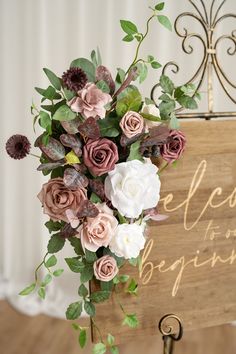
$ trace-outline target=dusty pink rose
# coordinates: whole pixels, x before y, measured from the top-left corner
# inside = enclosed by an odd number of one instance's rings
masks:
[[[87,83],[83,89],[78,92],[78,96],[73,98],[69,103],[69,105],[73,111],[77,113],[81,113],[85,118],[94,117],[104,118],[106,113],[105,105],[106,105],[113,100],[110,95],[102,91],[93,83]]]
[[[138,113],[133,111],[128,111],[123,117],[120,122],[120,126],[124,134],[127,138],[131,138],[141,133],[142,133],[145,123],[144,125],[144,120],[142,116]]]
[[[111,140],[104,138],[99,138],[101,139],[93,140],[89,139],[83,149],[84,159],[84,163],[90,171],[94,176],[100,176],[114,169],[115,165],[119,158],[118,153],[117,147]]]
[[[175,130],[171,130],[169,135],[170,141],[162,146],[160,151],[161,153],[162,158],[168,162],[168,163],[172,163],[178,159],[179,159],[183,152],[185,148],[186,142],[186,138],[182,131]]]
[[[108,255],[106,255],[97,260],[94,264],[94,274],[96,278],[97,279],[104,282],[108,282],[112,280],[117,274],[119,270],[115,259],[112,257]]]
[[[113,211],[104,203],[100,204],[96,204],[96,206],[99,210],[99,214],[94,218],[88,218],[84,224],[80,226],[79,231],[81,242],[83,248],[91,251],[96,252],[98,248],[103,247],[101,246],[107,247],[109,244],[113,236],[118,223],[117,219],[113,215]]]
[[[62,178],[53,178],[43,185],[38,197],[42,204],[44,213],[48,215],[53,221],[64,220],[62,221],[69,222],[66,213],[66,209],[71,209],[76,214],[79,210],[80,202],[87,199],[86,190],[81,188],[77,188],[76,190],[71,190],[65,187],[64,183]]]

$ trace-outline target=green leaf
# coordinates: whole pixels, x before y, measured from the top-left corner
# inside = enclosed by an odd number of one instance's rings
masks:
[[[64,269],[58,269],[53,272],[53,276],[58,277],[64,272]]]
[[[85,254],[86,260],[88,263],[92,263],[92,264],[96,261],[98,257],[97,258],[96,252],[88,251],[90,250],[85,249]]]
[[[78,58],[71,63],[70,67],[78,67],[82,69],[86,74],[89,82],[94,82],[95,80],[95,67],[93,63],[87,59],[85,58]]]
[[[95,307],[93,303],[89,301],[85,301],[84,304],[84,309],[87,314],[91,317],[95,316],[96,311]]]
[[[128,325],[131,328],[137,328],[137,327],[139,323],[138,319],[137,318],[136,314],[131,314],[129,315],[127,314],[122,324],[124,325]]]
[[[118,212],[117,217],[118,215],[119,223],[122,224],[127,223],[127,219],[122,215]]]
[[[138,263],[138,259],[139,257],[135,258],[133,258],[129,259],[129,263],[133,266],[136,267]]]
[[[178,130],[180,126],[179,122],[176,116],[174,115],[172,115],[169,125],[170,129],[175,130],[177,129]]]
[[[65,239],[60,236],[60,234],[54,234],[49,241],[47,248],[49,253],[56,253],[60,251],[64,246],[65,242]]]
[[[127,34],[122,40],[126,42],[130,42],[134,40],[134,38],[132,34]]]
[[[74,257],[72,258],[65,258],[65,260],[67,264],[72,272],[79,273],[83,270],[85,266],[83,262],[81,262],[78,258]]]
[[[51,274],[47,274],[41,284],[41,287],[45,287],[52,281],[52,277]]]
[[[170,114],[174,111],[175,107],[176,107],[175,102],[174,100],[169,100],[171,101],[165,102],[164,101],[159,105],[160,115],[163,120],[166,120],[170,118]]]
[[[97,60],[98,66],[102,65],[102,60],[100,52],[99,47],[97,47]]]
[[[162,11],[164,9],[165,3],[163,2],[159,3],[155,6],[155,8],[157,11]]]
[[[154,61],[154,56],[150,55],[148,55],[147,59],[148,63],[150,63]]]
[[[189,96],[184,95],[178,98],[178,103],[182,106],[188,109],[197,109],[198,107],[198,106],[197,102],[194,100],[195,99]]]
[[[101,290],[110,291],[112,290],[113,286],[113,281],[105,282],[100,281],[100,284]]]
[[[110,348],[111,354],[119,354],[119,350],[117,346],[113,346]]]
[[[87,340],[87,334],[85,329],[84,329],[80,331],[79,338],[78,338],[81,349],[82,347],[83,349],[85,345]]]
[[[54,255],[50,256],[50,258],[46,261],[45,265],[47,265],[45,266],[49,268],[55,266],[57,263],[57,259],[55,255]]]
[[[145,104],[147,105],[151,104],[155,104],[155,102],[149,98],[146,97],[145,100]]]
[[[152,68],[157,69],[158,69],[162,66],[159,62],[155,61],[154,60],[151,64]]]
[[[148,68],[146,64],[143,64],[142,67],[141,71],[139,75],[139,83],[141,84],[147,77],[148,72]]]
[[[55,88],[51,86],[49,86],[45,91],[44,89],[43,97],[45,97],[41,100],[44,101],[46,99],[53,101],[54,99],[59,100],[57,99],[61,99],[61,95],[60,94],[56,92]]]
[[[92,353],[95,354],[102,354],[106,353],[106,346],[105,344],[101,342],[101,343],[94,344],[96,345],[93,348],[93,349]]]
[[[128,293],[133,295],[137,295],[138,285],[134,279],[131,279],[131,280],[126,291]]]
[[[75,323],[72,323],[72,328],[77,331],[79,330],[79,325]]]
[[[110,291],[103,291],[105,290],[101,291],[93,292],[90,296],[90,300],[93,302],[98,303],[106,301],[110,297],[111,293]]]
[[[172,95],[175,87],[174,88],[174,83],[172,82],[168,76],[164,75],[162,75],[160,79],[160,85],[164,92],[169,94]]]
[[[88,291],[84,284],[81,284],[78,290],[78,294],[82,297],[84,298],[88,295]]]
[[[114,336],[113,336],[109,333],[107,337],[107,343],[111,346],[113,346],[115,342],[115,340]]]
[[[97,121],[100,129],[100,133],[102,137],[116,137],[120,134],[119,129],[119,123],[116,117],[109,117],[109,116],[103,119],[100,119]]]
[[[143,161],[143,158],[140,152],[140,141],[136,141],[135,143],[131,144],[130,149],[130,151],[127,161],[136,160]]]
[[[119,280],[121,283],[125,283],[129,280],[130,276],[128,275],[120,275],[119,278]]]
[[[126,75],[124,70],[120,68],[117,68],[117,72],[116,81],[117,83],[122,84],[124,82],[125,78]]]
[[[138,30],[135,24],[130,21],[124,20],[120,20],[121,28],[122,26],[123,31],[129,35],[137,34]]]
[[[75,93],[71,91],[64,87],[63,89],[65,96],[68,101],[72,99],[75,95]]]
[[[93,278],[94,271],[93,270],[93,265],[88,263],[85,268],[81,270],[81,274],[80,279],[81,283],[83,283],[87,282]]]
[[[76,113],[71,110],[67,105],[61,105],[54,114],[53,117],[54,120],[63,121],[69,121],[75,119],[76,115]]]
[[[49,135],[53,134],[52,133],[52,129],[51,126],[52,122],[50,117],[49,114],[44,111],[40,111],[39,118],[40,116],[39,121],[39,123],[42,128],[46,130]]]
[[[96,85],[100,90],[106,93],[109,93],[110,91],[110,89],[108,85],[105,81],[101,80],[97,82]]]
[[[46,68],[43,69],[43,70],[47,76],[52,85],[58,90],[62,89],[61,88],[61,84],[60,80],[53,72]]]
[[[66,318],[69,320],[74,320],[80,317],[80,316],[82,312],[82,302],[80,301],[73,303],[68,306],[66,313]]]
[[[172,31],[172,25],[168,17],[164,15],[157,15],[157,20],[158,18],[159,23],[169,30]]]
[[[40,298],[44,300],[46,296],[46,292],[44,287],[40,287],[38,291],[38,294]]]
[[[22,296],[26,296],[28,295],[34,291],[36,287],[36,283],[32,283],[32,284],[23,289],[23,290],[18,294]]]
[[[60,222],[56,221],[55,223],[53,220],[50,220],[46,222],[45,225],[48,229],[51,234],[54,231],[58,231],[60,230],[62,226]]]
[[[97,203],[101,203],[101,199],[96,195],[98,194],[96,194],[93,192],[92,191],[90,198],[90,200],[91,202],[96,204]]]
[[[168,102],[172,100],[172,98],[167,94],[162,94],[159,98],[159,100],[161,100],[165,102]],[[176,93],[176,90],[175,91]]]
[[[76,254],[82,256],[80,255],[84,255],[84,253],[81,243],[80,239],[76,237],[71,237],[67,239],[69,240],[69,241],[72,247],[73,247]]]
[[[153,115],[144,113],[140,113],[142,117],[150,121],[159,122],[161,122],[161,118],[159,117],[157,117]]]
[[[96,52],[95,50],[92,50],[91,55],[91,59],[95,67],[99,66],[98,65],[97,61]]]
[[[116,112],[119,117],[123,116],[126,112],[131,111],[139,111],[140,108],[142,103],[142,97],[139,91],[136,87],[132,87],[130,86],[125,89],[120,95],[118,95],[116,107]]]

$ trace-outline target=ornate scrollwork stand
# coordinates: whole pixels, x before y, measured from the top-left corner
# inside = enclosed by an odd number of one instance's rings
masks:
[[[159,330],[163,336],[163,340],[164,344],[163,354],[173,354],[174,346],[174,342],[181,340],[181,339],[183,335],[183,326],[179,317],[173,314],[168,314],[161,318],[161,319],[159,323]],[[178,324],[176,325],[179,327],[175,331],[173,325],[169,324],[170,319],[171,320]]]
[[[200,113],[184,113],[181,109],[177,109],[176,113],[179,118],[203,118],[208,119],[220,117],[236,117],[236,112],[214,112],[213,74],[216,76],[223,90],[232,103],[236,103],[236,84],[229,78],[220,62],[219,57],[220,51],[219,44],[224,41],[231,42],[226,52],[230,56],[236,55],[236,29],[229,34],[217,35],[219,25],[229,18],[236,19],[236,14],[231,13],[221,14],[223,7],[227,0],[188,0],[194,9],[193,12],[185,12],[180,14],[176,19],[174,24],[175,32],[182,40],[182,48],[185,54],[190,55],[194,54],[194,48],[190,40],[195,39],[199,40],[203,48],[203,56],[200,64],[194,75],[185,84],[194,83],[196,88],[196,92],[200,90],[206,77],[207,80],[208,112]],[[196,33],[185,27],[181,27],[181,20],[188,18],[199,23],[202,29],[201,33]],[[180,70],[179,65],[175,62],[171,61],[164,66],[163,73],[165,74],[169,70],[176,75]],[[155,85],[151,92],[151,97],[155,102],[155,95],[158,85]]]

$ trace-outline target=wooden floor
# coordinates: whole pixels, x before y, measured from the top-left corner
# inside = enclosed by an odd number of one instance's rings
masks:
[[[72,330],[69,322],[52,318],[42,315],[35,317],[28,317],[17,312],[13,309],[5,301],[0,301],[0,354],[77,354],[82,353],[87,354],[91,354],[92,345],[90,343],[86,350],[81,350],[78,345],[75,334]],[[176,344],[175,354],[236,354],[236,327],[229,325],[224,326],[212,328],[193,332],[187,332],[181,342]],[[129,343],[120,347],[120,354],[162,354],[162,345],[159,335],[146,343],[137,339],[135,343]]]

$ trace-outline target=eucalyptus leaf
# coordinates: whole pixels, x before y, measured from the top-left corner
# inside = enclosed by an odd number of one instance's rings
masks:
[[[92,62],[85,58],[79,58],[71,62],[70,68],[71,67],[78,67],[82,69],[85,73],[87,77],[89,82],[94,82],[95,80],[95,67],[93,63]]]
[[[54,120],[63,121],[70,121],[75,119],[76,117],[76,113],[71,110],[68,105],[63,105],[58,108],[58,110],[54,113],[53,118]]]
[[[137,141],[130,146],[130,151],[127,161],[136,160],[143,161],[143,158],[140,152],[140,141]]]
[[[46,68],[43,69],[43,70],[47,76],[52,85],[58,90],[62,89],[61,88],[61,82],[59,78],[50,70]]]
[[[131,111],[139,111],[140,108],[142,104],[142,97],[138,89],[134,87],[127,87],[118,97],[116,107],[116,112],[118,116],[122,117],[126,112]]]
[[[109,116],[103,119],[99,119],[98,122],[99,127],[101,136],[104,137],[117,137],[120,133],[119,122],[116,117],[109,117]]]

